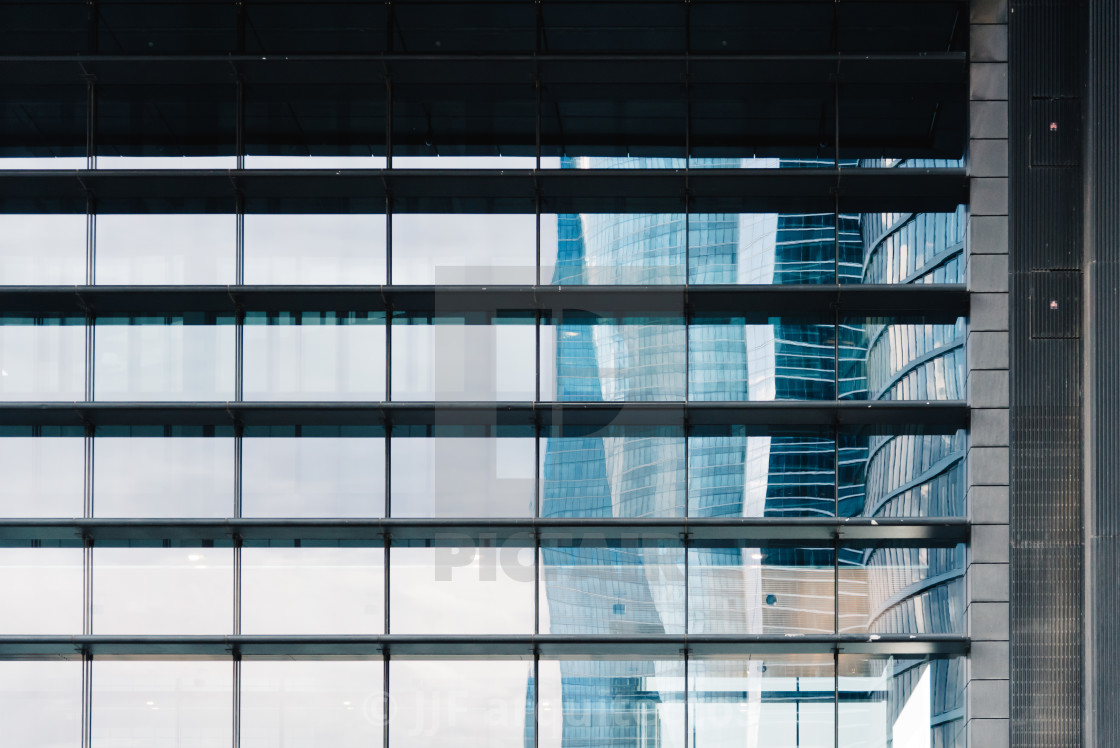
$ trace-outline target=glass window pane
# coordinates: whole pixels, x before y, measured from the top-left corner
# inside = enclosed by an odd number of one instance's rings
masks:
[[[50,324],[32,324],[28,319],[0,319],[0,400],[11,401],[84,401],[85,341],[85,330],[78,320],[45,319]]]
[[[242,512],[245,517],[379,517],[384,515],[384,440],[379,438],[342,437],[277,437],[245,438],[242,443]]]
[[[965,545],[947,547],[900,548],[878,547],[861,549],[841,547],[839,557],[840,633],[959,634],[964,632],[964,602]]]
[[[618,214],[591,213],[577,214],[543,215],[541,234],[541,280],[543,284],[565,285],[604,284],[627,285],[679,284],[684,282],[685,242],[685,216],[681,214]]]
[[[452,214],[440,215],[399,213],[392,216],[393,248],[393,283],[418,285],[534,284],[536,275],[536,217],[532,214],[501,215],[493,214]]]
[[[85,283],[86,251],[86,218],[84,214],[36,215],[0,214],[0,285],[81,285]]]
[[[685,627],[685,587],[684,552],[682,546],[651,547],[619,546],[598,547],[594,545],[564,546],[541,547],[541,633],[586,635],[591,634],[641,635],[648,634],[683,634]]]
[[[841,515],[846,516],[904,517],[942,517],[965,516],[965,467],[966,433],[962,430],[952,434],[842,435],[842,463],[847,456],[848,465],[842,474],[841,493]]]
[[[860,247],[863,256],[862,283],[964,283],[964,255],[965,205],[950,213],[876,213],[859,215]]]
[[[41,548],[0,548],[0,598],[3,602],[4,613],[0,617],[0,635],[44,635],[55,634],[76,635],[82,632],[83,581],[81,548]]]
[[[965,400],[965,348],[966,326],[963,318],[953,325],[937,324],[895,324],[888,320],[849,320],[848,326],[853,337],[862,337],[864,355],[859,356],[860,348],[853,345],[851,359],[840,372],[843,379],[851,369],[866,368],[866,398],[882,400]]]
[[[694,324],[689,326],[689,399],[707,401],[830,400],[835,398],[835,325],[803,324],[776,320],[771,324],[748,324],[732,320],[724,324]]]
[[[334,748],[373,748],[382,745],[383,733],[383,665],[380,659],[365,661],[270,661],[246,660],[242,662],[241,685],[240,745],[244,748],[318,748],[325,745]]]
[[[394,322],[392,333],[392,399],[404,401],[478,401],[533,400],[535,396],[535,365],[536,332],[532,325],[413,325]]]
[[[313,215],[246,214],[244,243],[245,281],[249,284],[301,284],[377,285],[385,283],[385,216],[363,214]]]
[[[250,318],[244,329],[244,399],[249,400],[350,400],[375,401],[384,399],[385,365],[385,329],[378,318],[365,314],[299,313]]]
[[[694,658],[689,660],[689,748],[731,748],[746,745],[782,747],[834,748],[834,667],[831,655],[775,655],[744,658]]]
[[[572,401],[678,401],[685,398],[685,327],[680,320],[666,320],[657,318],[644,320],[604,321],[594,324],[582,319],[541,326],[541,395],[543,400]]]
[[[831,437],[817,433],[785,433],[768,436],[740,435],[694,436],[689,438],[689,516],[694,517],[830,517],[835,515],[835,443]]]
[[[728,544],[717,546],[689,546],[689,632],[696,634],[768,634],[772,635],[829,634],[834,631],[834,583],[833,552],[831,548],[747,547]]]
[[[621,435],[574,437],[548,437],[542,442],[541,517],[683,517],[685,500],[684,437],[652,434],[645,435]]]
[[[235,215],[195,214],[128,215],[120,214],[101,214],[96,219],[96,257],[95,276],[97,283],[102,285],[155,284],[232,284],[235,280],[236,230]],[[109,168],[102,164],[100,159],[98,168]]]
[[[532,517],[535,511],[533,498],[534,484],[535,440],[531,438],[490,438],[451,437],[447,438],[401,438],[392,440],[392,513],[394,517]]]
[[[229,748],[232,742],[233,666],[231,661],[183,660],[138,661],[94,660],[92,674],[92,747],[97,748]]]
[[[526,698],[533,668],[531,662],[483,660],[407,660],[391,659],[390,664],[390,692],[389,745],[395,748],[443,748],[450,745],[483,746],[490,748],[524,748],[527,741],[532,742],[532,707]]]
[[[179,169],[216,169],[227,170],[236,168],[236,156],[127,156],[107,155],[103,153],[97,156],[95,168],[108,170]]]
[[[228,401],[233,399],[234,389],[235,328],[226,324],[184,324],[182,318],[173,318],[170,324],[155,323],[154,318],[133,318],[141,324],[117,324],[98,320],[94,360],[95,374],[95,400],[149,401],[194,400]]]
[[[80,745],[82,730],[82,663],[78,661],[0,661],[0,723],[3,727],[5,741],[21,748],[70,748]]]
[[[769,213],[719,214],[694,213],[689,216],[689,246],[690,282],[696,284],[816,284],[835,282],[835,221],[833,212],[776,214]],[[853,270],[858,273],[858,265]]]
[[[128,547],[124,548],[95,548],[93,556],[94,576],[93,630],[95,634],[147,635],[169,634],[229,634],[232,628],[233,606],[233,554],[231,548],[149,548]]]
[[[233,438],[131,436],[127,437],[98,436],[94,444],[94,515],[102,517],[227,517],[233,515],[234,461]]]
[[[0,483],[0,517],[77,517],[83,514],[84,468],[83,439],[79,437],[50,437],[11,436],[0,438],[0,475],[4,476]]]
[[[385,158],[381,156],[313,156],[247,155],[245,155],[245,169],[385,169]],[[276,12],[275,6],[268,9]]]
[[[393,156],[393,169],[536,169],[536,158],[532,156],[442,156]],[[542,168],[557,168],[559,163],[558,159],[544,159],[553,162],[553,167],[542,163]],[[504,8],[497,12],[508,13],[508,9]]]
[[[540,713],[539,724],[541,748],[560,748],[564,746],[664,746],[681,745],[685,734],[684,707],[685,676],[683,659],[655,660],[598,658],[594,659],[572,658],[559,660],[542,659],[540,663]]]
[[[889,748],[893,746],[936,746],[940,748],[963,748],[966,731],[964,723],[964,658],[888,657],[842,654],[839,658],[839,748]]]
[[[384,579],[383,568],[384,548],[294,547],[245,547],[242,551],[242,632],[246,634],[363,635],[382,633],[384,626]]]
[[[402,634],[527,634],[533,632],[533,608],[534,596],[532,548],[511,545],[506,547],[393,547],[390,551],[390,632]]]

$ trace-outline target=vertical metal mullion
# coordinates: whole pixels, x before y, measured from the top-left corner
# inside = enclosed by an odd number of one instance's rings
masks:
[[[833,653],[834,676],[833,703],[833,742],[834,748],[840,748],[839,731],[839,648],[834,646]]]
[[[683,675],[683,716],[684,744],[685,748],[697,748],[693,745],[690,745],[689,740],[690,716],[689,712],[690,702],[689,692],[690,682],[690,653],[689,648],[686,644],[682,651],[684,672]]]
[[[383,748],[388,748],[390,737],[390,719],[391,711],[390,704],[391,700],[390,687],[390,653],[388,647],[384,647],[383,653],[382,711],[382,744]]]
[[[840,546],[839,533],[834,530],[833,537],[834,565],[833,584],[834,612],[834,634],[839,635],[840,610],[839,587],[839,556]]]
[[[88,651],[84,651],[82,655],[81,700],[81,715],[80,744],[82,748],[90,748],[92,741],[92,667],[93,661],[92,656]]]
[[[240,748],[240,742],[242,671],[242,657],[240,651],[235,649],[233,653],[232,662],[233,671],[232,676],[232,699],[231,744],[232,748]]]
[[[533,651],[533,682],[534,686],[533,691],[533,737],[532,742],[533,748],[539,748],[540,742],[540,722],[539,718],[540,706],[540,692],[541,688],[540,679],[540,654],[538,646],[534,646]]]
[[[690,611],[689,600],[690,595],[689,568],[690,533],[686,530],[682,535],[684,579],[685,592],[684,597],[684,638],[686,643],[682,650],[684,671],[683,692],[683,701],[684,715],[683,719],[684,735],[684,748],[689,748],[689,708],[690,704],[689,693],[689,675],[690,657],[689,648],[687,643],[689,631],[689,615]]]

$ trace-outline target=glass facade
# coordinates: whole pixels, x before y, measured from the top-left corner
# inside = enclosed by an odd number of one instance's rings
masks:
[[[964,291],[966,196],[934,184],[961,171],[961,160],[871,128],[850,148],[834,141],[849,106],[826,71],[783,71],[721,52],[724,46],[767,47],[736,10],[608,1],[569,22],[563,4],[471,2],[478,18],[464,19],[458,4],[396,4],[384,29],[368,4],[244,4],[123,8],[113,1],[91,11],[101,78],[41,94],[13,89],[30,122],[64,124],[81,111],[82,144],[0,146],[0,179],[51,179],[68,168],[89,184],[80,201],[52,186],[0,200],[0,512],[0,725],[21,747],[465,746],[534,748],[870,747],[963,745],[967,431]],[[235,73],[211,66],[231,17],[242,32]],[[153,54],[148,77],[99,56]],[[620,10],[648,15],[644,37],[616,17]],[[687,76],[676,64],[686,46],[706,55]],[[525,69],[525,49],[544,55]]]

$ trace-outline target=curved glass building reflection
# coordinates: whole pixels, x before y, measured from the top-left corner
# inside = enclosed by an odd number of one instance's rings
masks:
[[[552,634],[680,634],[830,633],[837,616],[841,632],[953,633],[962,631],[963,548],[840,548],[777,548],[701,547],[671,547],[545,547],[541,569]],[[548,438],[543,455],[541,517],[964,516],[964,435],[840,436],[822,432],[718,435],[620,432],[586,437]],[[555,378],[557,400],[703,400],[964,399],[964,325],[895,324],[890,320],[842,320],[837,326],[776,319],[757,325],[733,318],[716,320],[635,319],[619,325],[563,320],[556,325]],[[553,284],[665,284],[689,282],[694,284],[959,283],[963,278],[963,208],[948,214],[775,214],[559,215]],[[672,682],[669,663],[560,661],[563,746],[678,746],[680,734],[660,722],[674,723],[682,694],[656,685]],[[934,745],[952,745],[962,719],[956,660],[929,663]],[[886,697],[889,725],[901,712],[925,668],[898,665]],[[568,159],[565,168],[674,167],[672,160]],[[692,163],[693,167],[757,168],[812,167],[814,161],[738,160]],[[707,728],[715,741],[728,727],[693,720],[687,744],[702,745]],[[944,165],[924,161],[864,165],[905,167]],[[833,594],[833,564],[840,564],[841,595]],[[792,697],[799,706],[825,697],[808,693]],[[690,691],[690,700],[703,705],[706,693]]]

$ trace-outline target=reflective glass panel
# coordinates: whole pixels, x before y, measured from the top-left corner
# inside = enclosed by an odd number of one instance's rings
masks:
[[[232,284],[235,280],[236,240],[235,216],[207,214],[101,214],[96,218],[96,255],[95,276],[97,284],[114,285]]]
[[[224,170],[235,169],[237,165],[235,156],[123,156],[98,154],[96,161],[96,168],[110,170],[135,170],[154,169],[159,170],[174,169],[217,169]]]
[[[275,436],[262,438],[246,437],[242,443],[242,512],[245,517],[378,517],[384,515],[384,442],[381,438]]]
[[[415,285],[535,284],[536,240],[536,219],[534,214],[411,214],[399,213],[392,216],[393,248],[393,283]]]
[[[66,214],[60,215],[38,214],[34,215],[0,214],[0,285],[80,285],[85,283],[86,251],[86,217],[82,214]]]
[[[564,634],[613,634],[617,635],[682,634],[685,628],[685,586],[684,551],[680,545],[652,546],[550,545],[541,547],[541,633]]]
[[[36,319],[33,325],[30,319],[2,318],[0,322],[0,401],[84,401],[84,382],[85,330],[79,319]]]
[[[887,748],[903,746],[918,748],[964,748],[966,731],[964,721],[964,658],[886,657],[841,654],[839,658],[839,748]]]
[[[84,458],[83,438],[77,437],[45,436],[41,437],[21,436],[0,437],[0,475],[5,476],[0,482],[0,517],[77,517],[83,513]]]
[[[862,255],[862,283],[962,283],[965,279],[964,235],[966,223],[964,205],[951,213],[886,213],[864,214],[859,217],[860,239],[859,244]]]
[[[82,663],[78,661],[0,661],[0,723],[3,727],[5,741],[21,748],[69,748],[80,745],[82,730]]]
[[[533,400],[535,395],[534,357],[536,334],[533,325],[508,324],[490,325],[451,325],[401,324],[394,320],[392,332],[392,399],[404,401],[472,401]]]
[[[192,324],[179,317],[163,318],[131,318],[133,324],[117,324],[118,320],[98,320],[94,360],[95,378],[95,399],[133,401],[211,400],[226,401],[234,399],[235,328],[226,324]]]
[[[604,320],[594,324],[586,320],[574,320],[541,326],[541,396],[543,400],[568,401],[660,401],[683,400],[685,396],[685,326],[678,320],[653,318],[618,322]]]
[[[775,655],[744,658],[692,658],[689,662],[689,725],[688,748],[731,748],[746,745],[774,748],[834,748],[834,669],[831,655]]]
[[[249,400],[360,400],[375,401],[384,399],[385,365],[385,330],[381,319],[368,313],[299,313],[249,317],[244,328],[244,399]]]
[[[389,745],[395,748],[444,748],[449,745],[482,746],[489,748],[523,748],[527,738],[532,741],[532,706],[526,697],[529,680],[532,676],[532,663],[512,660],[410,660],[390,659]]]
[[[315,215],[247,214],[244,218],[244,244],[245,280],[247,284],[352,285],[376,285],[385,283],[385,217],[381,215],[359,214]]]
[[[112,548],[98,547],[93,552],[94,599],[93,604],[93,630],[95,634],[143,635],[174,634],[229,634],[232,628],[233,592],[232,549],[210,547]]]
[[[964,593],[965,545],[945,547],[894,548],[890,547],[856,548],[841,548],[839,557],[840,633],[959,634],[964,632]]]
[[[694,436],[689,438],[689,517],[829,517],[835,514],[835,443],[831,437],[820,433],[777,433],[769,436],[745,435]]]
[[[126,437],[100,436],[94,442],[94,515],[105,517],[227,517],[233,515],[234,463],[234,444],[232,438],[137,436]]]
[[[534,482],[535,440],[531,438],[508,438],[439,437],[433,438],[401,438],[392,440],[392,513],[394,517],[531,517],[535,510],[533,498]]]
[[[403,634],[527,634],[533,631],[533,599],[534,595],[532,549],[511,545],[507,547],[393,547],[390,551],[390,632]]]
[[[842,461],[847,454],[848,468],[842,474],[844,479],[841,484],[841,514],[845,516],[903,517],[965,517],[965,453],[967,446],[966,433],[962,430],[951,434],[842,435]]]
[[[683,659],[657,660],[603,658],[576,658],[556,660],[542,659],[540,663],[540,747],[547,748],[578,745],[597,746],[602,745],[635,747],[680,745],[685,732],[684,709],[685,676]]]
[[[92,747],[101,748],[228,748],[232,743],[233,667],[231,660],[138,660],[94,660],[92,675]]]
[[[381,156],[288,156],[266,155],[246,155],[244,160],[246,169],[380,169],[385,168],[385,158]],[[275,11],[275,6],[267,9]]]
[[[627,285],[679,284],[684,282],[685,243],[685,216],[681,214],[622,214],[589,213],[579,214],[542,215],[541,242],[541,284],[565,285],[604,284]]]
[[[655,432],[647,435],[614,435],[578,437],[549,437],[542,440],[541,517],[683,517],[685,499],[684,438]]]
[[[42,158],[32,157],[0,157],[0,170],[78,170],[86,168],[86,157],[46,157]],[[84,101],[80,108],[85,109]]]
[[[866,398],[882,400],[965,400],[965,354],[966,324],[963,318],[953,325],[939,324],[892,324],[889,319],[849,320],[848,328],[859,331],[864,341],[865,356],[862,362],[857,355],[851,366],[866,366]]]
[[[0,598],[3,602],[4,613],[0,617],[0,635],[48,635],[53,634],[76,635],[82,632],[83,581],[81,548],[62,548],[36,547],[32,548],[0,548]]]
[[[297,547],[247,547],[242,549],[242,595],[241,610],[242,632],[247,634],[356,635],[382,633],[384,626],[384,599],[383,548]]]
[[[536,158],[532,156],[502,156],[393,156],[393,169],[536,169]],[[542,168],[558,168],[560,159],[543,159]]]
[[[689,215],[689,248],[690,282],[696,284],[819,284],[836,282],[836,234],[834,213],[822,213],[694,213]]]
[[[240,745],[244,748],[317,748],[324,746],[343,748],[371,748],[382,745],[383,666],[380,659],[365,661],[272,661],[246,660],[242,662],[241,687]]]
[[[781,635],[804,634],[831,634],[834,630],[834,587],[833,550],[828,548],[780,547],[747,547],[737,544],[728,543],[720,545],[691,545],[688,552],[689,596],[689,634],[758,634]]]
[[[805,324],[775,319],[771,324],[744,324],[742,320],[730,320],[722,324],[694,324],[689,326],[689,398],[701,401],[829,400],[835,398],[835,380],[836,371],[835,344],[836,326],[829,324]]]

